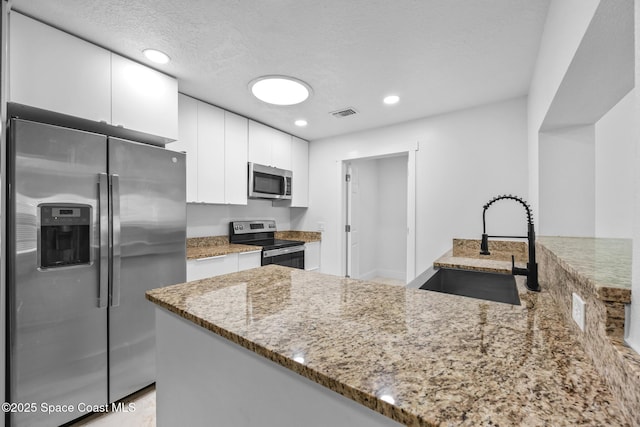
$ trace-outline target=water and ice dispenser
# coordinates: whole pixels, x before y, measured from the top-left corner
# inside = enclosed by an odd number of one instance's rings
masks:
[[[79,204],[43,204],[39,206],[40,214],[39,260],[40,268],[51,268],[90,263],[91,206]]]

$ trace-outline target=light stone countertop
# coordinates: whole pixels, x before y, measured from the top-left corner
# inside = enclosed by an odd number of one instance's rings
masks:
[[[522,304],[517,306],[415,289],[379,284],[272,265],[241,272],[147,291],[147,299],[217,334],[351,399],[406,425],[425,426],[437,425],[456,426],[500,425],[509,426],[630,425],[623,415],[619,404],[569,331],[549,293],[530,293],[524,289],[522,277],[517,280]],[[292,359],[304,352],[304,364]],[[382,395],[393,396],[393,404],[381,399]],[[240,300],[253,307],[249,312]]]
[[[260,247],[250,245],[234,244],[230,244],[228,236],[223,236],[196,237],[187,239],[186,257],[188,260],[205,258],[231,254],[261,250]],[[295,231],[275,231],[275,238],[279,239],[294,240],[302,241],[306,243],[321,241],[321,232]]]
[[[627,303],[631,301],[632,246],[632,239],[624,239],[579,237],[564,237],[538,236],[537,244],[547,248],[557,262],[570,272],[585,279],[599,299],[606,301],[613,301]]]

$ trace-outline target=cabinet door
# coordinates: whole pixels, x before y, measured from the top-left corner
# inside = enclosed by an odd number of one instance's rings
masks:
[[[13,11],[10,11],[9,75],[9,97],[10,101],[97,121],[111,122],[111,89],[110,52],[106,50]]]
[[[315,270],[319,270],[320,266],[320,242],[309,242],[305,244],[305,270],[310,271]]]
[[[272,144],[271,147],[271,165],[275,167],[288,170],[292,170],[292,158],[291,154],[292,144],[292,136],[283,132],[271,128],[272,139],[271,137]]]
[[[271,148],[273,136],[273,129],[269,127],[251,120],[249,120],[248,141],[248,156],[249,162],[256,163],[269,166],[272,165],[271,154]]]
[[[198,169],[197,160],[198,156],[197,137],[197,100],[179,93],[178,104],[179,130],[179,137],[177,141],[166,145],[165,148],[175,151],[186,152],[186,202],[197,202]]]
[[[214,257],[197,259],[187,261],[187,281],[198,280],[230,273],[238,271],[238,258],[237,254],[229,254]]]
[[[111,123],[118,126],[159,136],[172,140],[178,139],[178,91],[176,79],[118,55],[112,53],[111,60],[111,92],[112,110]]]
[[[238,271],[241,271],[253,268],[256,268],[261,266],[262,251],[251,251],[253,252],[238,253]]]
[[[292,181],[292,196],[291,207],[308,207],[308,196],[309,192],[308,183],[308,165],[309,161],[308,148],[308,142],[297,137],[293,137],[292,140],[291,150],[292,164],[291,166],[293,174]]]
[[[203,102],[198,101],[198,198],[200,202],[211,203],[225,203],[225,158],[224,135],[224,110]]]
[[[225,111],[225,188],[225,202],[229,204],[247,205],[248,185],[248,119],[232,113]]]

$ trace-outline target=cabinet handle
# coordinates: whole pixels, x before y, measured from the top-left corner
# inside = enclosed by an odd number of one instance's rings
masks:
[[[244,252],[240,252],[237,254],[241,255],[245,255],[257,253],[263,252],[260,250],[255,250],[253,251]]]
[[[202,258],[195,258],[196,262],[211,260],[226,257],[226,255],[221,255],[217,256],[214,256]]]

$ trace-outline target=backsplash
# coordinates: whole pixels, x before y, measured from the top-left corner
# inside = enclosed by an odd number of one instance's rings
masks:
[[[225,236],[229,234],[229,222],[237,220],[256,220],[261,219],[276,220],[277,230],[287,230],[291,229],[291,208],[285,207],[273,207],[271,200],[259,200],[249,199],[247,205],[226,205],[204,204],[187,204],[187,237]]]
[[[187,238],[186,248],[197,248],[213,246],[225,245],[229,245],[229,239],[227,235],[220,236],[213,236],[201,237]]]
[[[528,259],[528,250],[526,241],[517,241],[495,240],[489,239],[489,250],[491,254],[487,256],[480,254],[480,240],[466,239],[457,239],[453,238],[453,251],[452,256],[457,257],[487,259],[502,261],[511,261],[511,256],[515,255],[515,261],[521,263],[527,263]]]

